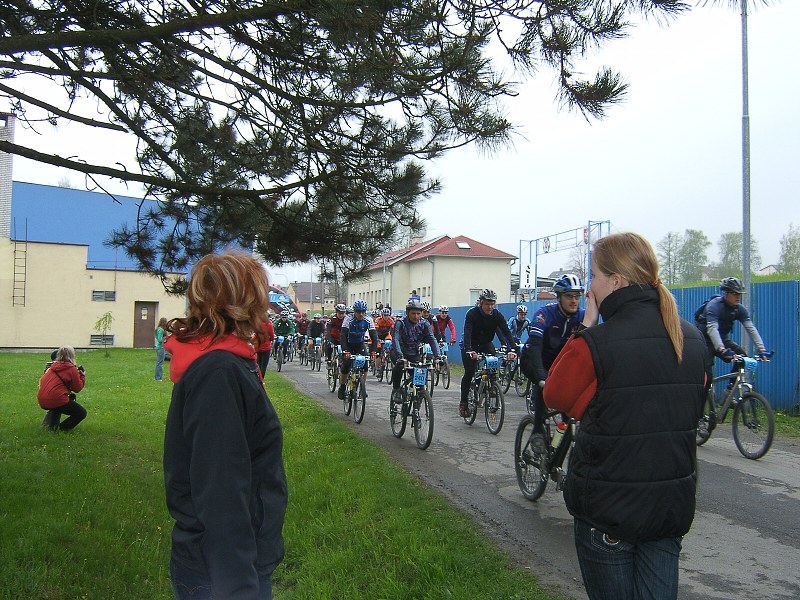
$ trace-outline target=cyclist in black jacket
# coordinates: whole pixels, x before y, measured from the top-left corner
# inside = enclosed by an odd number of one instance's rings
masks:
[[[469,417],[468,396],[471,383],[476,368],[477,353],[495,355],[495,349],[493,341],[496,334],[509,349],[517,348],[504,317],[495,307],[497,296],[493,290],[485,289],[480,292],[478,304],[469,310],[466,315],[461,346],[462,360],[465,372],[461,382],[461,395],[459,409],[459,415],[463,418]],[[507,360],[512,360],[517,356],[513,350],[508,353]]]

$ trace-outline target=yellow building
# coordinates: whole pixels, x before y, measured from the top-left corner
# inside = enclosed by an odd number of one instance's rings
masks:
[[[481,243],[465,236],[452,237],[445,235],[379,256],[368,268],[363,279],[348,284],[347,297],[348,304],[359,298],[366,300],[371,309],[380,303],[391,306],[395,312],[402,311],[413,290],[421,300],[429,302],[434,308],[441,305],[456,306],[468,306],[474,304],[481,290],[486,288],[493,289],[497,294],[499,303],[512,302],[511,285],[511,268],[516,260],[515,256]]]
[[[95,331],[95,324],[102,315],[110,312],[114,321],[105,333],[107,346],[153,348],[155,327],[160,317],[172,318],[185,315],[185,298],[167,295],[159,279],[141,271],[87,268],[88,245],[34,242],[0,237],[0,348],[50,349],[66,345],[81,348],[104,345],[103,332]]]

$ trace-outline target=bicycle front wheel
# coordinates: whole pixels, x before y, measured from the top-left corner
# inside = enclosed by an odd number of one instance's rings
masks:
[[[431,396],[426,390],[422,389],[417,391],[417,397],[414,403],[413,424],[416,441],[419,448],[424,450],[428,448],[432,440],[434,424],[434,413]]]
[[[773,441],[775,424],[773,410],[764,396],[755,392],[749,392],[744,394],[734,410],[732,428],[734,441],[738,449],[744,457],[754,460],[763,457],[769,450]]]
[[[316,370],[319,372],[321,369],[322,359],[319,350],[315,350]]]
[[[488,429],[493,435],[497,435],[502,428],[504,420],[504,396],[501,388],[495,381],[485,388],[486,394],[484,401],[485,418]]]
[[[545,491],[549,477],[546,465],[546,457],[534,453],[530,440],[533,430],[535,421],[533,416],[527,415],[521,419],[516,432],[514,447],[514,461],[517,480],[520,489],[524,497],[531,501],[537,500]]]
[[[696,433],[696,445],[701,446],[709,439],[715,426],[715,413],[712,393],[710,390],[703,405],[703,413],[698,422]]]
[[[327,375],[328,387],[330,392],[335,392],[338,382],[338,369],[336,365],[335,358],[331,363],[327,370]]]
[[[277,370],[279,373],[282,369],[283,359],[283,353],[281,348],[279,347],[276,351],[275,357],[275,362],[277,366]]]
[[[353,405],[353,416],[355,423],[360,424],[363,419],[365,410],[366,394],[365,382],[366,374],[365,372],[360,378],[354,390]]]
[[[514,377],[514,365],[508,364],[503,370],[498,380],[503,393],[507,393],[510,388],[512,380]]]

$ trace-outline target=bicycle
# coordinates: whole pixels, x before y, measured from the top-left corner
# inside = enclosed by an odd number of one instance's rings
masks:
[[[508,393],[516,371],[518,367],[518,359],[516,358],[508,360],[506,356],[508,350],[505,346],[501,346],[497,352],[502,356],[499,374],[499,383],[504,394]]]
[[[436,366],[436,385],[439,385],[440,379],[444,389],[449,389],[451,377],[449,362],[448,358],[449,344],[443,341],[439,341],[439,361]]]
[[[752,379],[760,361],[769,362],[769,357],[756,359],[741,355],[735,355],[732,360],[740,363],[740,368],[736,371],[713,378],[704,406],[704,414],[699,420],[696,435],[696,446],[702,446],[710,437],[717,424],[724,423],[729,410],[733,407],[732,434],[736,447],[744,457],[754,460],[761,458],[768,452],[773,442],[775,426],[773,409],[765,397],[754,391]],[[715,398],[713,385],[723,381],[729,382],[721,395]]]
[[[370,367],[370,362],[369,357],[359,354],[351,355],[353,360],[351,367],[344,384],[346,387],[343,402],[343,407],[345,415],[350,415],[352,410],[354,422],[358,424],[362,422],[365,410],[365,404],[367,396],[365,384],[367,373]],[[345,358],[349,353],[344,354]]]
[[[280,372],[285,361],[284,344],[285,336],[277,336],[275,348],[274,361],[276,365],[277,371]]]
[[[322,338],[318,337],[314,339],[314,343],[313,347],[309,352],[309,363],[312,370],[320,371],[322,362],[321,353]]]
[[[535,453],[531,445],[531,440],[535,418],[531,415],[524,415],[518,426],[514,446],[514,460],[517,482],[524,497],[532,502],[541,497],[545,490],[549,479],[555,481],[558,491],[562,491],[566,482],[568,457],[573,446],[579,422],[555,410],[548,410],[545,414],[544,429],[543,433],[547,450],[545,455]]]
[[[401,401],[396,402],[394,396],[390,402],[389,411],[391,432],[397,438],[401,438],[405,431],[408,417],[411,416],[417,446],[423,450],[428,448],[432,440],[434,425],[434,411],[431,397],[426,387],[428,379],[428,366],[424,363],[407,364],[403,369],[403,377],[400,387],[396,393]]]
[[[501,359],[496,356],[479,354],[476,363],[476,370],[472,381],[468,400],[469,416],[463,418],[466,424],[472,425],[476,419],[478,407],[484,406],[486,424],[490,433],[497,435],[501,430],[504,419],[504,397],[499,383],[501,363]]]
[[[309,364],[309,354],[307,340],[307,336],[304,335],[300,337],[298,348],[298,355],[300,367]]]
[[[327,379],[328,387],[330,392],[335,392],[338,383],[339,373],[339,354],[341,350],[341,346],[337,344],[338,345],[333,346],[330,359],[327,363]]]
[[[426,343],[422,347],[422,354],[424,358],[424,363],[427,369],[427,378],[426,387],[430,395],[433,396],[436,383],[436,367],[437,361],[434,357],[431,345]]]
[[[391,374],[394,364],[391,357],[391,350],[393,342],[390,338],[383,341],[383,357],[381,361],[382,373],[379,377],[379,381],[384,377],[387,384],[391,385]]]

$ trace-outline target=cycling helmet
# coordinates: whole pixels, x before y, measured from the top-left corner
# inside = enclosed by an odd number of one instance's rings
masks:
[[[284,318],[288,318],[289,316],[289,311],[287,310],[282,310],[280,314],[280,316]]]
[[[418,300],[414,299],[410,299],[407,304],[406,307],[406,312],[413,309],[419,310],[423,310],[422,303]]]
[[[743,283],[739,278],[733,277],[728,277],[721,280],[720,285],[720,289],[724,292],[732,292],[740,294],[746,293]]]
[[[338,312],[342,313],[346,312],[346,306],[342,303],[337,303],[334,308],[336,312]]]
[[[351,304],[346,307],[346,312],[347,314],[351,314],[355,311],[354,310]]]
[[[431,310],[431,306],[429,302],[425,301],[421,302],[422,311],[430,312]]]
[[[520,312],[524,314],[527,314],[528,310],[527,306],[521,304],[517,306],[517,312]]]
[[[383,308],[381,311],[381,313],[384,317],[388,317],[391,316],[391,309],[389,308]]]
[[[553,286],[553,290],[557,295],[565,292],[578,292],[583,293],[585,290],[580,278],[573,274],[565,274],[560,276]]]
[[[359,299],[353,302],[353,309],[354,311],[365,312],[368,310],[368,306],[366,301],[362,299]]]
[[[439,312],[447,312],[449,311],[449,307],[446,305],[441,305],[439,308]]]
[[[323,316],[320,313],[316,313],[312,316],[315,318],[320,318]]]
[[[479,300],[487,300],[496,302],[497,298],[497,294],[493,290],[489,289],[483,289],[479,295]]]

